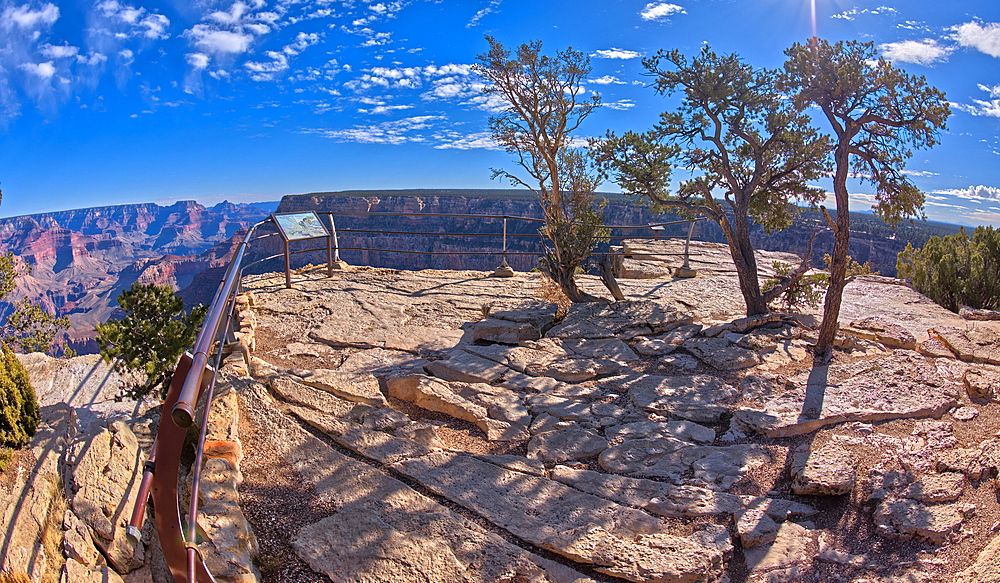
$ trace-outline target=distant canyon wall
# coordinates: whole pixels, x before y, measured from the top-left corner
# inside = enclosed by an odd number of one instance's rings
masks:
[[[416,217],[381,216],[370,213],[415,213],[423,215],[440,214],[542,218],[541,207],[531,194],[519,193],[514,199],[508,190],[502,198],[443,194],[439,191],[403,191],[407,194],[353,196],[345,194],[285,196],[276,212],[316,211],[360,214],[334,216],[341,258],[350,264],[406,269],[492,270],[501,263],[503,219],[495,219],[422,216]],[[542,246],[538,236],[539,222],[507,220],[507,263],[518,272],[538,267]],[[636,225],[677,220],[674,215],[654,215],[645,208],[631,204],[616,194],[605,206],[606,225]],[[262,257],[283,251],[276,237],[259,242],[253,249],[254,257]],[[293,255],[292,265],[296,267],[310,263],[317,264],[326,262],[325,250],[317,253]],[[638,230],[613,233],[613,245],[622,235],[650,236],[654,233],[647,227]],[[283,269],[283,259],[277,259],[267,263],[263,270]],[[687,226],[669,227],[673,235],[686,234]],[[321,242],[294,243],[292,247],[321,246]],[[375,233],[358,234],[349,231],[371,231]]]
[[[67,338],[69,345],[80,353],[94,352],[97,348],[94,340],[96,324],[106,321],[116,307],[117,296],[135,282],[168,285],[176,289],[188,286],[200,272],[227,262],[232,245],[228,243],[242,230],[263,219],[275,208],[276,204],[234,204],[226,202],[207,208],[193,201],[182,201],[168,207],[149,203],[99,207],[0,219],[0,252],[13,252],[32,273],[19,278],[12,300],[28,297],[52,314],[69,317],[71,325]]]

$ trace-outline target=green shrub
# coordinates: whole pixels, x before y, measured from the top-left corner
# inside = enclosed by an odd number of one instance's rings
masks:
[[[25,446],[35,432],[39,419],[39,408],[26,371],[6,344],[0,344],[1,355],[0,360],[0,447],[20,448]]]
[[[915,250],[910,244],[897,256],[897,275],[912,282],[916,289],[940,305],[956,313],[963,304],[975,308],[1000,309],[1000,231],[990,227],[977,227],[971,239],[963,228],[958,234],[942,238],[935,236],[930,238],[921,250]]]

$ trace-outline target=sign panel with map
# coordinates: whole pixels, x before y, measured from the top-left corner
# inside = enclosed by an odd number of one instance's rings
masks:
[[[272,215],[283,236],[288,241],[309,239],[329,236],[329,232],[325,226],[314,212],[310,212],[277,214]]]

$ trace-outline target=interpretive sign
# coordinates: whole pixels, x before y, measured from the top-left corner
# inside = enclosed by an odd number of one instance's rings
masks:
[[[289,241],[300,240],[323,237],[329,237],[329,232],[314,211],[299,213],[276,214],[272,215],[275,221],[282,233],[283,238]]]
[[[314,211],[295,213],[272,213],[270,218],[276,225],[283,243],[284,251],[286,287],[291,288],[290,254],[307,252],[311,249],[303,249],[291,251],[289,245],[290,241],[301,241],[320,238],[325,238],[327,245],[327,269],[328,277],[333,277],[332,241],[333,237]]]

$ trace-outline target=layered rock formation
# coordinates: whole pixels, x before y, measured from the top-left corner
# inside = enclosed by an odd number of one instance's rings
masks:
[[[169,285],[176,289],[189,286],[197,274],[225,264],[240,230],[264,218],[274,208],[273,203],[235,204],[225,202],[207,208],[190,200],[165,207],[152,204],[120,205],[0,219],[0,252],[13,252],[32,272],[18,279],[18,289],[9,300],[16,300],[26,296],[39,303],[51,314],[70,317],[69,344],[80,353],[95,352],[94,327],[111,316],[118,294],[135,282]]]

